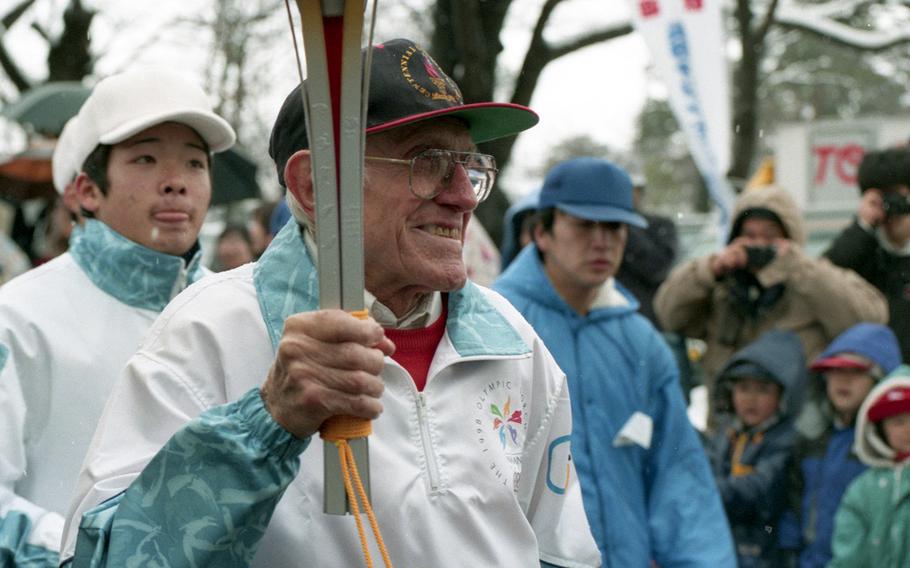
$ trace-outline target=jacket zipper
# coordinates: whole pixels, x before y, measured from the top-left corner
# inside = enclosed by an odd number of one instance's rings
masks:
[[[892,500],[894,505],[898,502],[900,498],[901,486],[901,482],[902,472],[905,466],[901,465],[898,465],[895,470],[895,480]]]
[[[437,492],[440,486],[438,466],[432,446],[427,415],[426,400],[423,392],[418,392],[416,401],[417,405],[417,412],[421,438],[427,467],[427,470],[431,492]]]
[[[186,284],[188,277],[188,266],[185,261],[181,260],[181,267],[179,270],[170,294],[171,299],[175,298],[186,286]]]

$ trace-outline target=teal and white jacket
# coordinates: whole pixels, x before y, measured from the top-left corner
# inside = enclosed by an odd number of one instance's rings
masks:
[[[152,322],[172,297],[204,274],[198,252],[188,266],[182,258],[156,252],[128,240],[99,221],[87,220],[83,228],[74,229],[70,251],[0,287],[0,566],[55,564],[63,533],[63,517],[96,424],[115,380]]]
[[[902,365],[894,370],[867,395],[857,415],[856,433],[853,449],[860,460],[869,467],[850,484],[837,510],[832,541],[833,560],[828,564],[828,568],[860,568],[870,566],[885,568],[906,567],[910,561],[910,476],[908,469],[909,460],[898,461],[895,450],[889,446],[880,428],[868,420],[868,409],[891,389],[910,388],[910,367]]]
[[[257,264],[210,277],[186,290],[163,312],[116,386],[87,456],[66,530],[64,554],[76,568],[131,565],[295,568],[304,566],[356,568],[364,563],[353,518],[323,514],[323,443],[294,438],[271,419],[257,392],[273,360],[285,319],[291,314],[318,309],[317,277],[297,225],[292,221],[283,229]],[[449,295],[446,331],[432,362],[424,391],[418,392],[410,375],[389,357],[384,366],[383,414],[374,422],[369,444],[373,506],[394,566],[450,567],[555,565],[569,567],[600,566],[599,554],[590,534],[569,452],[571,413],[565,377],[530,326],[496,293],[471,284]]]

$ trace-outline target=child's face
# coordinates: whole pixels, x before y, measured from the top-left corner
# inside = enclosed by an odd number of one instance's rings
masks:
[[[865,398],[874,386],[876,381],[863,369],[839,368],[825,371],[827,396],[837,413],[843,416],[848,416],[852,420]]]
[[[733,385],[733,404],[736,415],[746,426],[752,427],[762,423],[772,416],[778,410],[780,399],[780,385],[771,381],[748,377],[737,379]]]
[[[903,413],[883,419],[882,425],[887,442],[891,448],[900,453],[905,453],[910,452],[910,413]]]

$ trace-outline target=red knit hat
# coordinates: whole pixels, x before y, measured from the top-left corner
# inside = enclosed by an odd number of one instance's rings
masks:
[[[879,422],[889,417],[904,413],[910,413],[910,387],[905,386],[901,386],[890,389],[881,395],[868,409],[867,415],[870,422]]]

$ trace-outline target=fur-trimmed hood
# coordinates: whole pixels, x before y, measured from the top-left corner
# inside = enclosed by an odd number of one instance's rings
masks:
[[[862,462],[871,467],[892,467],[896,464],[894,458],[895,452],[888,445],[875,426],[868,418],[868,410],[884,393],[896,387],[903,387],[910,388],[910,365],[901,365],[890,374],[869,393],[859,410],[857,417],[856,434],[854,445],[854,451]]]
[[[806,242],[806,233],[801,211],[788,191],[778,186],[768,186],[743,193],[736,201],[730,235],[730,241],[740,234],[743,214],[750,209],[766,209],[774,213],[781,221],[789,239],[803,247]]]

